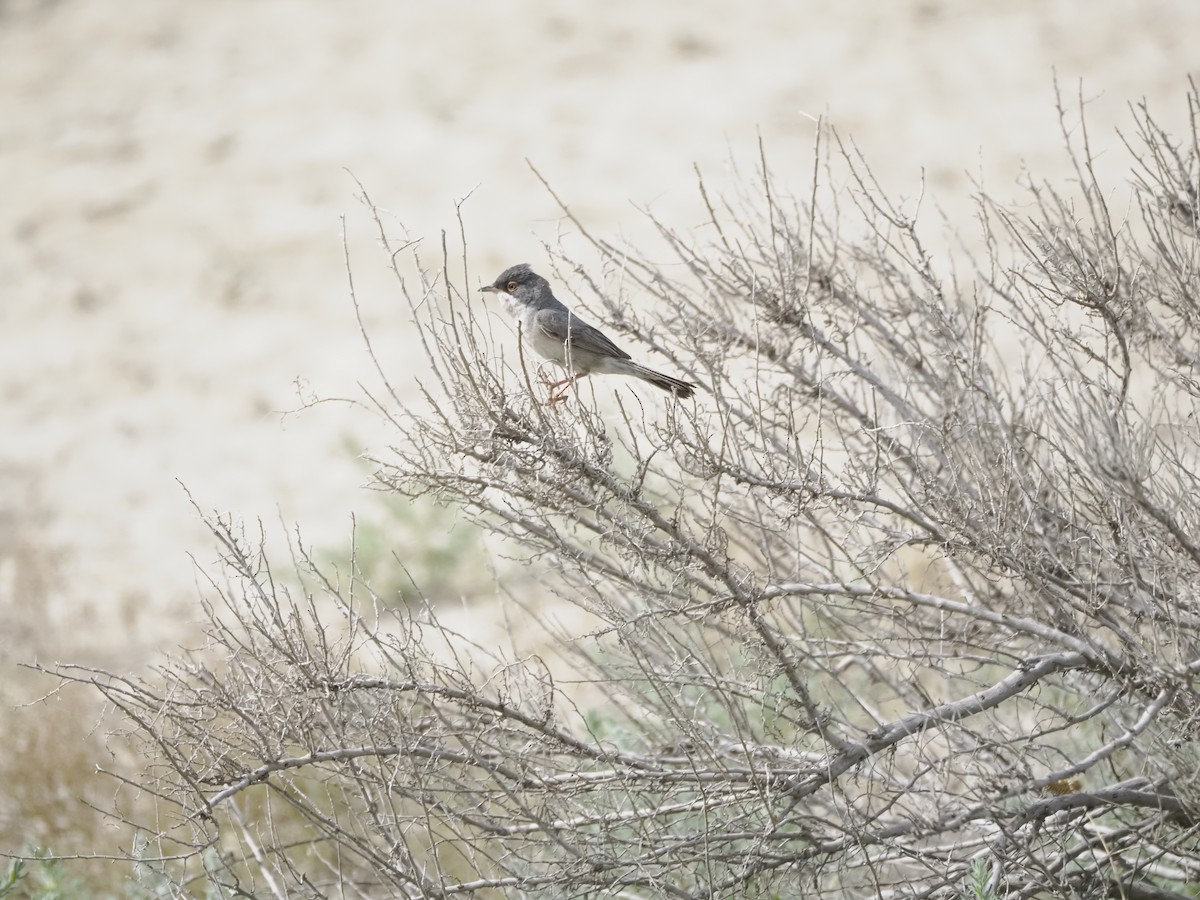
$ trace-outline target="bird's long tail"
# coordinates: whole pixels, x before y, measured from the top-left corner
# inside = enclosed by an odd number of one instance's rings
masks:
[[[692,397],[697,385],[664,374],[634,363],[626,365],[626,372],[680,398],[686,399]]]

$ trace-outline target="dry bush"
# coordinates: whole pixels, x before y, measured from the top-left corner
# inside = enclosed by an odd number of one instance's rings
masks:
[[[986,251],[941,273],[920,240],[914,214],[884,199],[862,161],[834,138],[821,146],[808,200],[786,199],[764,169],[743,198],[704,198],[711,220],[694,235],[660,227],[676,259],[667,266],[585,235],[605,262],[598,275],[559,256],[559,280],[593,298],[607,327],[641,359],[705,384],[695,403],[675,403],[618,379],[591,379],[572,403],[548,406],[534,370],[506,335],[493,342],[474,279],[421,269],[396,279],[426,346],[425,411],[415,412],[384,382],[375,405],[395,423],[395,445],[376,454],[379,484],[404,496],[431,496],[464,512],[522,556],[534,578],[504,602],[540,617],[552,592],[596,617],[594,632],[564,639],[575,674],[452,634],[433,608],[381,609],[353,572],[326,576],[300,559],[310,590],[284,591],[255,547],[226,522],[212,522],[228,553],[229,580],[215,593],[209,656],[175,664],[144,681],[83,672],[126,714],[156,767],[145,787],[159,795],[164,818],[144,827],[185,886],[200,850],[220,851],[207,877],[253,896],[962,896],[1159,898],[1187,896],[1200,877],[1197,676],[1200,666],[1200,496],[1195,415],[1200,388],[1200,161],[1194,84],[1191,131],[1181,145],[1162,132],[1145,109],[1134,109],[1134,199],[1122,216],[1094,175],[1085,131],[1065,128],[1079,174],[1074,194],[1033,182],[1023,215],[981,198]],[[392,266],[403,249],[372,206]]]

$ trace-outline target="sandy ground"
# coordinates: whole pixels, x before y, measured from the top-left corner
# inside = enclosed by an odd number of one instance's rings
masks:
[[[192,555],[208,566],[216,554],[179,482],[207,509],[295,524],[319,547],[345,543],[352,511],[369,517],[379,500],[360,488],[366,474],[355,453],[382,439],[371,418],[345,406],[323,405],[298,415],[297,380],[317,396],[357,396],[356,381],[371,379],[347,295],[339,229],[345,213],[363,307],[382,356],[401,376],[414,358],[404,310],[387,280],[347,168],[436,256],[440,230],[456,231],[454,202],[474,191],[464,210],[473,275],[488,278],[513,261],[540,263],[563,222],[526,165],[531,159],[591,229],[605,235],[638,234],[640,205],[686,230],[698,221],[692,163],[721,181],[731,154],[751,169],[761,133],[781,181],[804,190],[815,115],[826,115],[857,142],[888,189],[913,196],[924,172],[930,193],[954,216],[967,217],[968,173],[981,174],[996,195],[1012,195],[1022,165],[1051,180],[1069,176],[1054,107],[1052,72],[1072,95],[1082,80],[1094,145],[1119,174],[1127,164],[1112,127],[1129,122],[1127,104],[1146,97],[1165,123],[1182,125],[1187,75],[1199,75],[1200,5],[1192,0],[1013,0],[1009,2],[676,2],[548,0],[410,2],[286,0],[0,0],[0,662],[84,656],[113,666],[138,666],[181,639],[199,614]]]

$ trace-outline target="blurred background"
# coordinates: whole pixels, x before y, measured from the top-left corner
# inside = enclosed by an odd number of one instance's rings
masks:
[[[1092,146],[1113,185],[1126,184],[1129,160],[1114,129],[1129,124],[1129,104],[1147,100],[1158,120],[1182,133],[1187,77],[1200,75],[1200,5],[1192,0],[1078,0],[807,2],[510,0],[495,3],[290,0],[0,0],[0,652],[6,704],[25,699],[7,676],[22,662],[68,660],[133,671],[187,640],[199,619],[197,569],[210,571],[218,553],[188,499],[280,534],[293,527],[318,548],[348,543],[351,515],[380,516],[358,453],[386,437],[371,417],[343,403],[296,411],[311,397],[361,397],[358,382],[374,383],[348,295],[342,247],[343,215],[360,304],[382,359],[401,388],[421,359],[350,172],[389,213],[392,235],[423,239],[426,262],[438,263],[443,229],[459,259],[456,202],[461,199],[471,283],[487,281],[512,262],[546,263],[544,245],[571,228],[527,165],[533,163],[591,232],[637,240],[646,208],[682,232],[702,224],[693,163],[716,189],[754,171],[760,135],[779,183],[804,195],[818,116],[853,138],[888,193],[925,199],[935,231],[939,207],[953,226],[971,231],[974,181],[1002,200],[1018,196],[1021,172],[1056,182],[1073,177],[1055,107],[1055,76],[1070,106],[1084,98]],[[394,549],[451,569],[458,550],[441,544],[453,521],[422,522],[390,512],[399,524]]]

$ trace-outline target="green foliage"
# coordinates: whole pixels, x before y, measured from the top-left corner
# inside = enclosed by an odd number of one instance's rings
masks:
[[[178,879],[165,864],[153,858],[148,841],[140,837],[135,841],[131,862],[117,862],[112,876],[102,882],[83,874],[75,861],[56,858],[51,852],[35,848],[29,852],[29,859],[13,858],[0,878],[0,900],[75,900],[103,896],[121,900],[163,900],[178,896]],[[210,847],[203,856],[204,874],[191,882],[192,895],[205,900],[225,900],[237,894],[223,886],[232,883],[233,879],[217,851]]]
[[[25,861],[17,858],[10,861],[7,874],[5,875],[4,880],[0,885],[0,900],[13,895],[19,883],[25,876]]]
[[[371,587],[372,592],[387,605],[408,605],[418,596],[434,603],[478,595],[490,581],[480,532],[474,523],[466,520],[460,510],[423,498],[415,499],[379,494],[379,501],[367,516],[356,520],[351,558],[341,551],[323,553],[324,560],[342,571],[350,571]]]
[[[56,859],[47,851],[34,849],[30,855],[36,865],[28,866],[25,860],[15,859],[11,862],[5,880],[0,886],[0,897],[22,897],[31,900],[73,900],[80,897],[89,896],[92,892],[86,890],[83,881],[60,860]]]
[[[975,859],[967,876],[968,896],[980,900],[999,900],[998,896],[989,886],[991,871],[986,861],[982,859]]]

